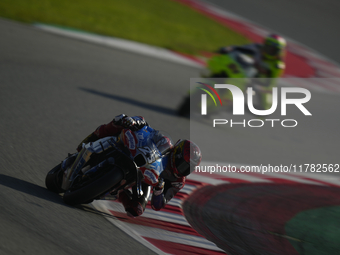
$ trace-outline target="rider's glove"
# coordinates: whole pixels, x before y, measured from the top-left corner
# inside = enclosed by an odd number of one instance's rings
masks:
[[[160,195],[160,193],[161,195],[164,189],[164,183],[163,179],[160,179],[158,183],[154,188],[153,194],[156,196]]]
[[[149,126],[147,122],[145,121],[143,117],[139,116],[131,117],[126,116],[125,114],[122,114],[117,116],[113,119],[113,123],[124,128],[131,129],[129,130],[135,131],[145,126]]]
[[[122,119],[122,125],[123,127],[134,131],[134,130],[138,129],[136,121],[132,118],[130,117],[126,117]]]

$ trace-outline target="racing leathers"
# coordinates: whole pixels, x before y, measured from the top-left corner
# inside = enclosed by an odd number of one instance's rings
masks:
[[[176,177],[173,173],[169,158],[170,153],[168,152],[163,159],[167,162],[166,167],[159,177],[158,183],[154,186],[151,201],[151,208],[157,211],[162,209],[176,194],[181,189],[182,189],[185,183],[185,177]],[[77,149],[79,151],[82,147],[83,143],[93,142],[99,139],[109,136],[118,136],[124,128],[128,128],[133,131],[149,125],[142,116],[129,117],[123,114],[117,116],[109,123],[100,126],[80,143]],[[148,202],[151,191],[151,187],[145,183],[142,182],[142,188],[143,196],[137,197],[135,193],[136,186],[132,187],[132,190],[124,190],[118,194],[118,199],[123,205],[128,216],[134,217],[139,216],[143,213]]]
[[[285,68],[285,64],[283,59],[278,57],[271,59],[265,57],[262,52],[263,45],[255,43],[247,45],[239,46],[233,46],[223,47],[219,49],[219,53],[223,54],[227,54],[234,50],[236,50],[252,57],[255,61],[255,65],[258,71],[257,78],[276,78],[281,77],[283,73]],[[266,86],[270,86],[273,84],[269,84]]]

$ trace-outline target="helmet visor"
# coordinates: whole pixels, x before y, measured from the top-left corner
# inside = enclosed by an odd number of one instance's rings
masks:
[[[190,168],[190,163],[187,162],[183,159],[180,159],[176,160],[176,166],[178,173],[182,176],[186,176],[190,174],[191,173]]]
[[[263,49],[265,54],[272,56],[276,56],[280,54],[281,50],[281,46],[280,48],[279,45],[271,42],[265,44]]]

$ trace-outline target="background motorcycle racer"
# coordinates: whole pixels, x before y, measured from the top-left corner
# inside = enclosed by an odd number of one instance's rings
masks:
[[[218,53],[224,54],[228,54],[233,51],[237,50],[253,58],[255,62],[255,67],[258,72],[255,78],[261,78],[256,80],[259,85],[263,86],[264,91],[271,92],[272,88],[275,84],[275,79],[280,77],[283,75],[285,68],[285,62],[286,40],[282,37],[276,34],[271,34],[264,38],[263,44],[256,43],[240,46],[231,46],[223,47],[218,50]],[[265,93],[263,93],[261,100],[264,109],[268,109],[270,106],[265,99]]]
[[[264,38],[263,44],[254,43],[252,44],[240,46],[232,46],[222,47],[218,52],[222,54],[227,54],[234,50],[237,50],[245,54],[249,55],[255,60],[256,66],[258,70],[258,77],[271,78],[277,78],[283,75],[285,67],[284,57],[285,57],[286,40],[282,37],[275,34],[271,34]]]
[[[157,141],[154,142],[157,144],[166,148],[170,149],[164,152],[167,162],[166,167],[159,177],[158,182],[153,188],[153,192],[151,200],[151,208],[157,211],[160,210],[184,187],[186,177],[200,164],[202,156],[199,147],[194,143],[188,140],[179,140],[174,146],[167,137],[164,136],[160,137],[156,137]],[[129,117],[123,114],[117,116],[109,123],[100,126],[80,143],[77,150],[80,151],[83,143],[89,143],[108,136],[118,136],[122,130],[126,128],[135,131],[143,127],[148,125],[144,118],[140,116]],[[150,195],[150,191],[151,187],[145,183],[142,183],[143,196],[139,197],[128,189],[118,194],[118,199],[123,205],[128,216],[133,217],[140,216],[144,211]],[[162,144],[157,142],[162,140]]]

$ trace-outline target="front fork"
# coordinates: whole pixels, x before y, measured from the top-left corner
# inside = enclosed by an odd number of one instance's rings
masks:
[[[65,191],[69,189],[70,185],[74,179],[75,174],[79,172],[80,169],[82,169],[83,165],[88,161],[92,153],[91,151],[87,150],[85,146],[83,146],[82,150],[79,152],[74,162],[70,168],[65,170],[64,172],[63,179],[61,187]]]

